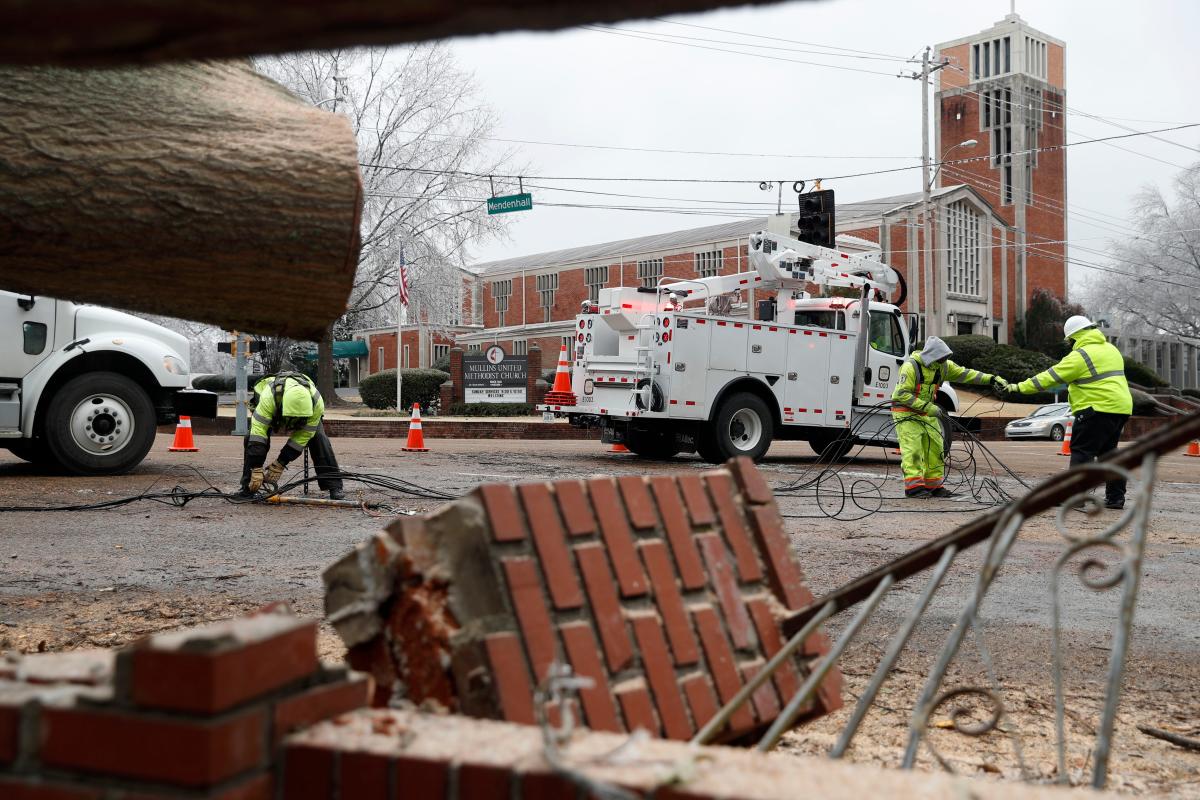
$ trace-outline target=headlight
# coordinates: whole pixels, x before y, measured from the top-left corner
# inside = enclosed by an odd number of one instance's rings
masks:
[[[163,364],[164,370],[172,374],[183,375],[187,373],[187,365],[180,359],[170,355],[164,355],[163,360]]]

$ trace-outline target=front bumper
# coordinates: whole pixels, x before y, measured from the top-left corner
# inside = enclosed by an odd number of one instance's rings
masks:
[[[176,416],[183,416],[205,418],[217,418],[217,394],[206,390],[182,390],[174,393],[173,400]]]

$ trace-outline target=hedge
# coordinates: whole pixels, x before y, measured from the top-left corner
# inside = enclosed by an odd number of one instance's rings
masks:
[[[403,369],[402,374],[402,404],[405,409],[410,409],[413,403],[420,403],[423,408],[427,409],[435,407],[439,401],[439,392],[441,384],[451,379],[448,373],[431,369]],[[362,379],[358,387],[360,396],[368,407],[376,409],[394,408],[396,397],[396,370],[390,369],[373,374]]]
[[[513,417],[518,416],[529,416],[534,414],[534,405],[526,403],[454,403],[449,408],[448,415],[453,416]]]
[[[1163,387],[1170,385],[1150,368],[1138,361],[1124,357],[1124,370],[1128,381],[1148,388]]]
[[[1136,416],[1158,416],[1157,401],[1149,395],[1137,389],[1130,389],[1133,402],[1132,414]]]
[[[1191,398],[1200,399],[1200,389],[1186,388],[1181,391],[1183,395]]]

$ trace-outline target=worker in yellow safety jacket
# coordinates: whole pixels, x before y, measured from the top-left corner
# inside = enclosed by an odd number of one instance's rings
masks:
[[[244,441],[244,457],[241,490],[242,496],[252,496],[262,489],[273,495],[286,466],[308,449],[312,456],[320,488],[328,492],[331,499],[344,499],[342,478],[329,476],[340,471],[332,448],[321,424],[325,408],[322,397],[309,377],[301,373],[286,372],[264,378],[255,385],[252,416],[249,432]],[[287,439],[274,462],[263,469],[269,448],[271,432],[287,435]]]
[[[1066,384],[1068,391],[1068,399],[1073,416],[1070,467],[1090,462],[1116,449],[1124,426],[1132,411],[1132,398],[1124,372],[1124,358],[1087,317],[1075,315],[1064,322],[1064,334],[1072,346],[1071,352],[1051,368],[1013,386],[1014,390],[1026,394],[1045,391]],[[1126,488],[1125,480],[1111,480],[1106,483],[1105,508],[1120,510],[1124,507]]]
[[[945,466],[942,418],[948,413],[935,402],[939,388],[944,381],[1008,388],[1006,382],[997,376],[963,367],[949,360],[951,348],[939,337],[928,337],[922,350],[913,352],[901,365],[897,384],[892,393],[892,415],[901,452],[901,461],[906,497],[953,497],[954,493],[943,486]]]

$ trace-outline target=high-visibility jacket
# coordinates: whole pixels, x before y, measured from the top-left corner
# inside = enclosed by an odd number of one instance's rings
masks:
[[[269,431],[290,433],[286,447],[293,449],[295,455],[300,455],[319,429],[325,408],[321,395],[307,376],[294,373],[276,376],[269,376],[258,382],[254,388],[258,401],[252,415],[249,438],[250,442],[267,442]],[[295,427],[300,419],[304,422],[299,428]]]
[[[1132,411],[1132,398],[1124,372],[1124,358],[1118,349],[1107,341],[1103,333],[1093,327],[1072,334],[1072,351],[1053,367],[1016,385],[1016,391],[1027,394],[1051,390],[1058,386],[1067,385],[1069,403],[1073,414],[1090,407],[1099,412],[1129,415]]]
[[[990,374],[965,368],[949,360],[932,366],[924,364],[921,351],[915,351],[901,364],[898,381],[892,393],[892,413],[914,413],[924,415],[931,413],[936,405],[936,396],[941,383],[947,380],[959,383],[979,385],[988,385],[994,377]]]

